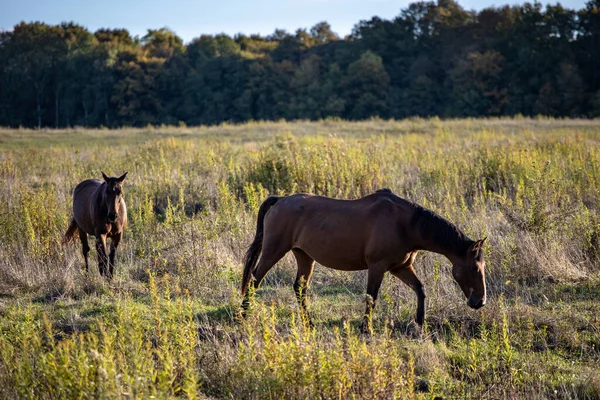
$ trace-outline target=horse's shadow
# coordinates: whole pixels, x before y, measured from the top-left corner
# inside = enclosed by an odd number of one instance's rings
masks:
[[[200,312],[196,314],[196,320],[200,323],[221,324],[225,324],[230,325],[236,322],[236,317],[237,311],[232,305],[229,304],[210,309],[204,312]]]

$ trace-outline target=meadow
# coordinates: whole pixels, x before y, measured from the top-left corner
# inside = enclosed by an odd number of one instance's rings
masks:
[[[209,127],[148,127],[144,129],[78,129],[52,130],[0,129],[0,398],[73,398],[358,398],[465,398],[600,399],[600,120],[505,119],[463,120],[415,119],[391,121],[260,122]],[[433,210],[459,226],[471,238],[489,237],[485,246],[488,304],[480,310],[471,310],[450,273],[450,262],[441,255],[421,252],[414,265],[427,293],[427,318],[422,330],[415,323],[416,295],[395,277],[385,277],[374,314],[372,336],[359,333],[365,300],[366,272],[339,272],[317,265],[307,296],[315,329],[303,325],[292,287],[296,271],[291,253],[278,263],[257,292],[247,320],[239,320],[242,258],[254,235],[258,207],[268,195],[308,192],[341,198],[357,198],[384,187]],[[115,277],[110,283],[100,277],[93,248],[89,273],[85,273],[80,244],[61,245],[72,211],[72,190],[80,180],[101,176],[100,170],[114,176],[129,171],[124,187],[130,221],[119,250]]]

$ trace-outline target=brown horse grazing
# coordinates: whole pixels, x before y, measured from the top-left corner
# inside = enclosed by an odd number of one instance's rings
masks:
[[[486,303],[486,289],[482,246],[485,240],[472,241],[454,225],[434,212],[399,197],[387,189],[383,189],[358,200],[341,200],[307,194],[297,194],[286,197],[268,197],[261,206],[258,213],[256,235],[246,254],[241,290],[245,297],[242,307],[244,316],[249,305],[249,295],[248,286],[252,276],[257,289],[267,272],[291,249],[297,261],[298,268],[294,289],[301,308],[302,315],[310,324],[310,318],[306,309],[305,294],[312,275],[315,261],[327,267],[344,271],[368,270],[367,294],[372,298],[367,301],[364,329],[370,329],[371,315],[384,274],[390,272],[414,290],[418,300],[416,320],[419,325],[423,324],[425,316],[425,292],[413,268],[413,263],[419,250],[427,250],[442,254],[452,262],[452,274],[468,300],[467,304],[476,310]]]
[[[82,243],[86,272],[89,268],[88,259],[90,248],[88,242],[88,234],[96,236],[96,245],[100,274],[111,280],[114,273],[116,251],[127,223],[127,211],[122,192],[122,184],[128,172],[119,177],[108,177],[102,172],[104,180],[90,179],[83,181],[76,186],[73,196],[73,210],[74,216],[65,235],[65,242],[70,242],[78,231]],[[112,239],[110,255],[107,259],[107,237]]]

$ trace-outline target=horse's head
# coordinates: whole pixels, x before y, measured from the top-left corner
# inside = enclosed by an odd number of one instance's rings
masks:
[[[118,178],[114,177],[109,177],[102,171],[102,175],[105,181],[103,197],[104,204],[106,205],[107,213],[107,217],[110,222],[115,222],[119,216],[118,214],[119,208],[119,204],[122,198],[122,184],[127,174],[127,172]]]
[[[452,270],[452,274],[467,298],[467,303],[471,308],[478,309],[484,306],[486,302],[485,265],[483,258],[483,251],[482,247],[486,237],[473,243],[469,248],[465,256],[454,261]]]

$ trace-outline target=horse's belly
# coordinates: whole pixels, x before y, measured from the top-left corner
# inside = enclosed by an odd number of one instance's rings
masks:
[[[367,269],[367,266],[364,255],[364,243],[342,235],[328,234],[330,235],[307,235],[299,238],[294,247],[300,248],[318,263],[329,268],[340,270],[350,271]]]
[[[316,258],[315,261],[320,264],[328,268],[344,271],[356,271],[368,269],[368,266],[364,263],[358,262],[356,259],[352,260],[345,260],[347,261],[336,259],[337,260],[332,260]]]
[[[94,226],[91,221],[89,215],[89,211],[82,209],[84,207],[74,207],[74,218],[77,224],[79,229],[90,235],[94,235]]]

